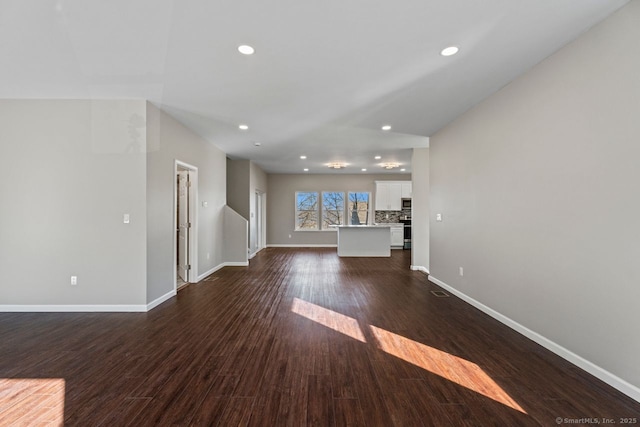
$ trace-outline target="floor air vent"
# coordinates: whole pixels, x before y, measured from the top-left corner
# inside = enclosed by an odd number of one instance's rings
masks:
[[[450,295],[443,291],[431,291],[432,294],[437,297],[449,297]]]

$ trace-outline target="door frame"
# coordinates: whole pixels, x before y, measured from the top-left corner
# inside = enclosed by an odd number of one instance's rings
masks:
[[[198,167],[179,160],[175,158],[174,163],[173,180],[174,194],[172,230],[173,252],[173,275],[174,291],[177,291],[177,264],[178,260],[177,253],[177,239],[176,226],[177,222],[178,192],[177,175],[179,170],[185,170],[189,171],[189,179],[191,183],[188,196],[189,202],[189,219],[191,226],[188,233],[189,247],[188,259],[191,267],[187,274],[189,283],[193,283],[197,282],[198,260],[197,245],[198,227]]]
[[[256,206],[256,210],[260,213],[256,223],[258,227],[257,234],[258,252],[266,247],[266,201],[267,193],[263,191],[257,190],[258,198],[260,206]]]
[[[254,194],[253,207],[253,212],[251,213],[252,221],[251,227],[253,230],[250,239],[254,241],[255,246],[251,247],[251,241],[249,243],[249,257],[252,258],[260,251],[266,247],[266,192],[256,189]]]

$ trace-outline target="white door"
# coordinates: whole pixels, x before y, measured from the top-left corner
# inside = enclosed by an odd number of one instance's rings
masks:
[[[178,187],[177,204],[178,246],[177,250],[178,254],[178,275],[184,282],[188,282],[189,262],[189,230],[190,226],[189,219],[189,171],[178,171]]]

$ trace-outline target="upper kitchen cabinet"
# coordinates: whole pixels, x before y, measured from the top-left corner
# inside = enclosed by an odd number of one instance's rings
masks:
[[[401,198],[405,199],[413,197],[412,196],[412,183],[411,181],[407,181],[405,182],[401,182]]]
[[[408,183],[401,181],[376,181],[375,210],[400,211],[402,208],[401,200],[403,197],[403,183]]]

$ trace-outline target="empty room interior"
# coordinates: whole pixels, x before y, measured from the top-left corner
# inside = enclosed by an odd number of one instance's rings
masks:
[[[0,425],[139,426],[191,425],[244,426],[530,426],[640,423],[640,166],[640,0],[460,0],[232,2],[0,0],[0,195],[0,269],[5,276],[0,295]]]

